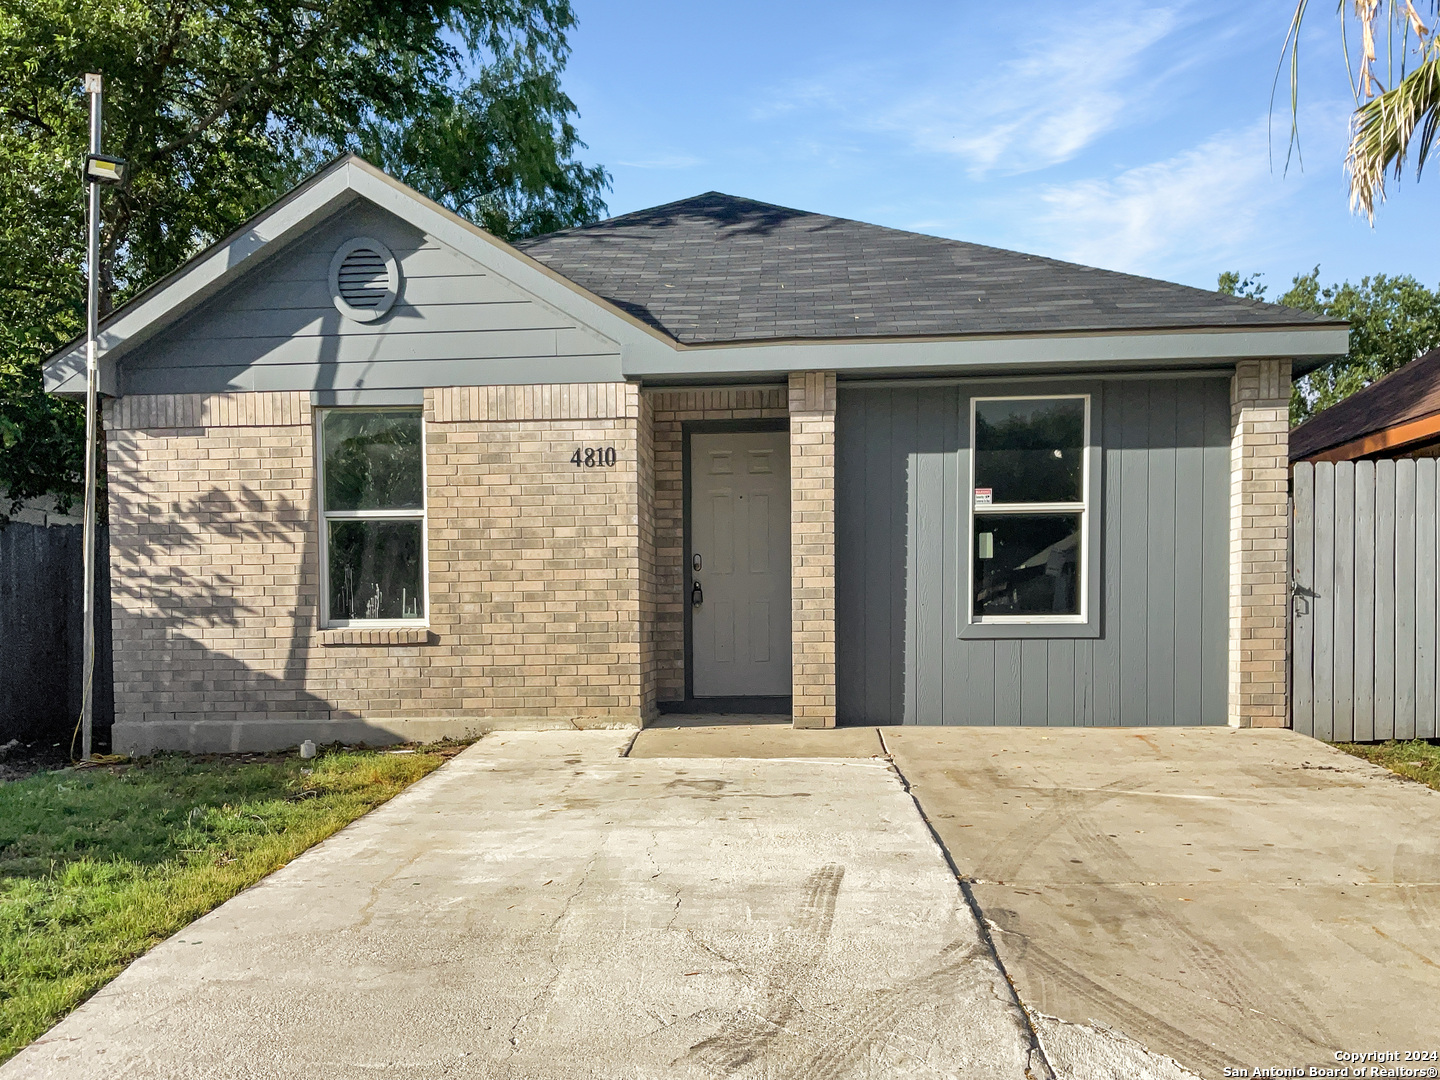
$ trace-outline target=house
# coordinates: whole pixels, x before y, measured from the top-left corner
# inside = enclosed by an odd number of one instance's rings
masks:
[[[1424,354],[1359,391],[1319,412],[1290,433],[1290,461],[1331,462],[1430,457],[1440,457],[1440,348]]]
[[[1291,377],[1346,352],[1345,324],[1206,291],[711,193],[515,245],[497,240],[353,156],[334,163],[107,319],[101,341],[113,575],[117,748],[247,749],[316,741],[420,739],[510,725],[640,725],[662,709],[787,710],[803,728],[850,724],[1285,724],[1286,420]],[[46,363],[49,390],[83,392],[83,342]]]

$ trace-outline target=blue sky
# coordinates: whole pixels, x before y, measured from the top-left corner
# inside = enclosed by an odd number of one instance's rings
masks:
[[[1333,5],[1313,4],[1302,43],[1301,142],[1304,166],[1283,170],[1290,113],[1284,82],[1266,139],[1268,103],[1292,0],[1102,3],[763,2],[752,0],[682,4],[657,0],[575,0],[580,20],[564,84],[579,108],[587,161],[603,163],[614,174],[609,210],[622,213],[714,189],[770,202],[1211,287],[1219,270],[1263,271],[1274,298],[1297,272],[1320,264],[1322,283],[1379,272],[1413,274],[1432,287],[1440,282],[1440,175],[1393,185],[1373,228],[1348,210],[1342,166],[1350,98]]]

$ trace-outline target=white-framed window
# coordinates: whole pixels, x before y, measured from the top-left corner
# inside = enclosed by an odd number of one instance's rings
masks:
[[[971,624],[1083,623],[1087,620],[1091,499],[1090,454],[1091,394],[973,397],[970,402],[970,498],[968,620]]]
[[[424,430],[422,412],[419,408],[360,407],[317,410],[319,478],[323,533],[321,547],[322,623],[330,627],[361,626],[425,625],[428,613]]]

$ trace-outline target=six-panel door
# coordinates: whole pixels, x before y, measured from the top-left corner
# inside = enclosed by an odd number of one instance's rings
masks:
[[[692,604],[693,692],[696,697],[747,696],[788,696],[791,692],[790,528],[789,436],[782,432],[693,434],[691,445],[691,527],[692,579],[700,588],[685,599]]]

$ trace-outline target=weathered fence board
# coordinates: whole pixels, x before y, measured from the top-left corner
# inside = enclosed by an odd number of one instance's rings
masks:
[[[1440,469],[1434,459],[1295,465],[1293,486],[1292,723],[1296,730],[1328,741],[1435,738],[1440,707]]]
[[[1354,729],[1354,577],[1355,559],[1354,542],[1355,490],[1353,462],[1342,462],[1335,465],[1333,572],[1333,649],[1335,664],[1332,687],[1333,701],[1332,739],[1339,741],[1352,741]]]
[[[1356,498],[1355,531],[1356,567],[1354,577],[1356,588],[1353,691],[1355,696],[1355,717],[1354,738],[1358,741],[1368,741],[1374,738],[1374,653],[1375,607],[1374,585],[1375,571],[1375,472],[1373,462],[1360,462],[1355,466]]]
[[[1313,677],[1314,693],[1314,733],[1317,738],[1333,740],[1334,679],[1335,659],[1333,638],[1335,610],[1333,581],[1334,560],[1334,464],[1322,463],[1316,466],[1315,479],[1314,596],[1312,600],[1314,649]]]
[[[1314,619],[1312,614],[1313,598],[1301,590],[1308,590],[1309,586],[1299,584],[1314,582],[1314,509],[1314,468],[1297,468],[1294,475],[1293,577],[1297,591],[1292,604],[1292,611],[1306,615],[1292,619],[1293,654],[1297,661],[1292,666],[1292,690],[1291,697],[1292,727],[1314,735],[1314,705],[1313,662],[1299,664],[1298,657],[1312,658],[1314,647]]]
[[[1407,739],[1413,738],[1415,727],[1415,558],[1415,461],[1398,459],[1396,466],[1395,570],[1395,737]]]
[[[1414,655],[1415,671],[1415,712],[1417,737],[1433,737],[1436,711],[1436,672],[1435,663],[1437,632],[1436,556],[1437,542],[1436,492],[1436,463],[1434,459],[1421,459],[1416,461],[1415,596],[1414,614],[1416,646]]]
[[[1394,630],[1395,556],[1395,470],[1393,461],[1383,460],[1376,463],[1376,501],[1375,642],[1375,722],[1374,737],[1381,740],[1393,737],[1394,726],[1395,654]]]
[[[0,744],[14,738],[69,743],[81,708],[82,607],[83,591],[81,528],[77,526],[44,526],[12,521],[0,529]],[[108,579],[108,530],[101,528],[98,539],[96,614],[95,718],[99,746],[105,746],[113,713],[113,688],[110,657],[110,616]]]

